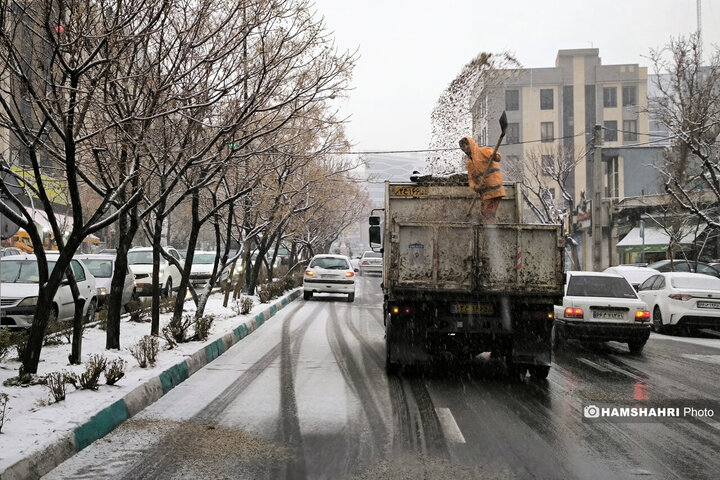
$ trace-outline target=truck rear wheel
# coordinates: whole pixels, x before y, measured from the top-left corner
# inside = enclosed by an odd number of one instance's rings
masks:
[[[540,380],[545,380],[549,376],[550,366],[540,366],[536,365],[529,368],[530,374],[533,378]]]

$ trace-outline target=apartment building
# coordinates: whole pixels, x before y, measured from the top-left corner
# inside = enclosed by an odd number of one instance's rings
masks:
[[[487,78],[473,107],[473,135],[480,144],[493,145],[500,133],[497,119],[504,110],[507,114],[508,126],[502,149],[503,161],[527,170],[530,162],[550,162],[559,150],[578,163],[566,182],[566,188],[574,197],[571,215],[574,238],[580,246],[581,268],[593,269],[591,230],[590,199],[594,198],[595,189],[600,188],[603,201],[603,232],[602,265],[618,263],[613,243],[618,235],[609,219],[613,204],[626,195],[625,170],[636,172],[645,163],[645,157],[634,150],[647,142],[650,122],[647,113],[648,85],[648,69],[637,64],[603,65],[597,48],[558,50],[555,67],[506,70]],[[602,127],[603,155],[602,178],[595,182],[593,176],[594,129],[597,124]],[[551,193],[557,195],[558,187],[549,176],[546,180]],[[633,192],[643,188],[633,184]],[[645,179],[650,184],[656,179]],[[544,172],[542,168],[533,171]]]

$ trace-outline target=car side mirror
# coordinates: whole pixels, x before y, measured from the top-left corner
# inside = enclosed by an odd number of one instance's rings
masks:
[[[373,225],[369,227],[369,239],[370,247],[374,249],[382,247],[381,231],[379,226]]]
[[[354,270],[355,273],[358,273],[359,271],[358,267],[357,269],[356,267]]]

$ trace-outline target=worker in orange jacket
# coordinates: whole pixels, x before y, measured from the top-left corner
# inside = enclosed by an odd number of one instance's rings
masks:
[[[499,153],[495,153],[495,157],[492,160],[492,164],[488,169],[488,164],[493,154],[493,149],[486,146],[481,147],[470,137],[464,137],[459,142],[460,148],[468,156],[466,164],[470,188],[481,196],[481,212],[484,223],[496,223],[496,213],[501,200],[506,194],[502,183],[503,179],[499,164],[501,157]]]

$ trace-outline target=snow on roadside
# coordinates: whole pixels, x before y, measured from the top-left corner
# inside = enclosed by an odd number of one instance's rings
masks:
[[[102,354],[109,360],[121,358],[127,361],[124,377],[113,386],[106,385],[103,374],[97,391],[77,390],[68,384],[66,400],[55,403],[46,385],[36,385],[24,387],[6,387],[1,385],[5,380],[18,375],[20,363],[17,359],[6,359],[0,363],[0,393],[6,393],[9,398],[5,414],[5,421],[0,434],[0,473],[22,459],[67,435],[76,427],[86,422],[100,410],[120,399],[134,389],[222,336],[267,308],[274,302],[260,304],[257,296],[253,297],[253,310],[245,315],[238,315],[231,309],[232,299],[226,308],[222,306],[223,296],[220,292],[210,296],[204,315],[214,315],[215,319],[208,340],[204,342],[195,341],[181,344],[169,351],[165,339],[160,338],[160,349],[156,366],[142,369],[129,351],[143,336],[150,334],[150,323],[140,323],[130,322],[126,314],[121,323],[121,350],[105,350],[106,332],[96,326],[86,329],[83,336],[82,358],[85,363],[92,354]],[[67,342],[60,345],[43,347],[37,375],[46,375],[52,372],[71,371],[80,374],[85,370],[85,365],[68,365],[71,346]],[[160,316],[160,330],[168,322],[173,314],[167,313]],[[194,302],[186,302],[184,314],[192,314],[195,310]]]

